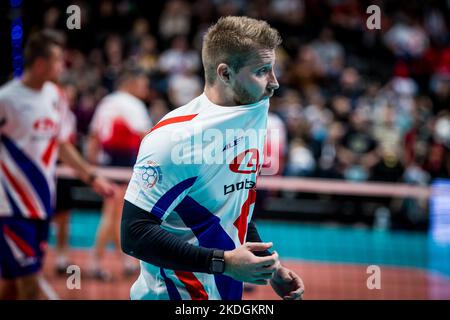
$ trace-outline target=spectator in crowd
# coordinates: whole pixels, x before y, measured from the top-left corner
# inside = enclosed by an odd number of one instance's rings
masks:
[[[371,169],[376,165],[379,160],[377,152],[377,142],[371,135],[368,126],[368,120],[361,112],[355,111],[350,118],[350,126],[342,140],[342,144],[339,146],[337,155],[339,163],[341,167],[341,172],[346,180],[350,180],[363,181],[369,178]]]

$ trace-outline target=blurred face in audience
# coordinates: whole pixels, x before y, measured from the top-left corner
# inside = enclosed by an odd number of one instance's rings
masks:
[[[367,127],[369,124],[366,118],[361,112],[355,111],[354,111],[351,116],[351,123],[354,129],[358,131],[364,132],[367,131],[368,128]]]

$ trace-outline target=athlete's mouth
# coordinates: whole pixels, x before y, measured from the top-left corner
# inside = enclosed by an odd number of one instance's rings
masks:
[[[271,91],[266,91],[265,97],[272,97],[274,93],[274,90],[269,90]]]

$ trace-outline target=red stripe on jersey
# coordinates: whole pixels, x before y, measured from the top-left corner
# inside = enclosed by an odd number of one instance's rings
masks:
[[[171,118],[166,119],[161,121],[157,124],[148,132],[146,133],[148,134],[157,129],[164,126],[175,123],[186,122],[191,120],[197,116],[199,114],[193,114],[191,115],[179,116]]]
[[[13,240],[14,242],[25,255],[29,257],[33,257],[36,256],[35,252],[32,247],[28,245],[25,241],[12,231],[8,226],[4,225],[3,232],[4,230],[4,234]]]
[[[247,233],[247,225],[248,225],[247,221],[250,210],[250,206],[256,201],[256,190],[254,189],[249,189],[248,196],[241,209],[241,213],[239,217],[235,220],[234,225],[238,230],[238,236],[241,244],[243,244],[245,239],[246,231]]]
[[[3,171],[13,187],[19,195],[22,201],[31,214],[31,218],[34,218],[39,219],[38,211],[37,210],[30,199],[27,195],[24,190],[20,185],[17,180],[15,180],[13,176],[8,169],[4,164],[5,163],[1,163],[1,166]]]
[[[202,284],[201,283],[195,276],[192,272],[179,271],[175,271],[175,273],[179,280],[185,285],[186,289],[190,295],[192,300],[208,300],[209,298]]]
[[[118,117],[111,121],[111,133],[108,139],[101,142],[104,149],[109,150],[113,150],[135,152],[139,151],[139,147],[141,140],[141,136],[133,131],[128,125],[125,119]]]
[[[55,137],[53,138],[52,138],[44,153],[42,157],[42,160],[45,166],[48,166],[51,158],[56,148],[57,142],[57,138]]]

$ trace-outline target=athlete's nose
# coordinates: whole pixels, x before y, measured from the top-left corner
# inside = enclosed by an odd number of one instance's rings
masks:
[[[269,76],[270,76],[268,85],[268,89],[273,90],[275,90],[279,88],[279,84],[275,75],[274,71],[272,69],[272,71]]]

